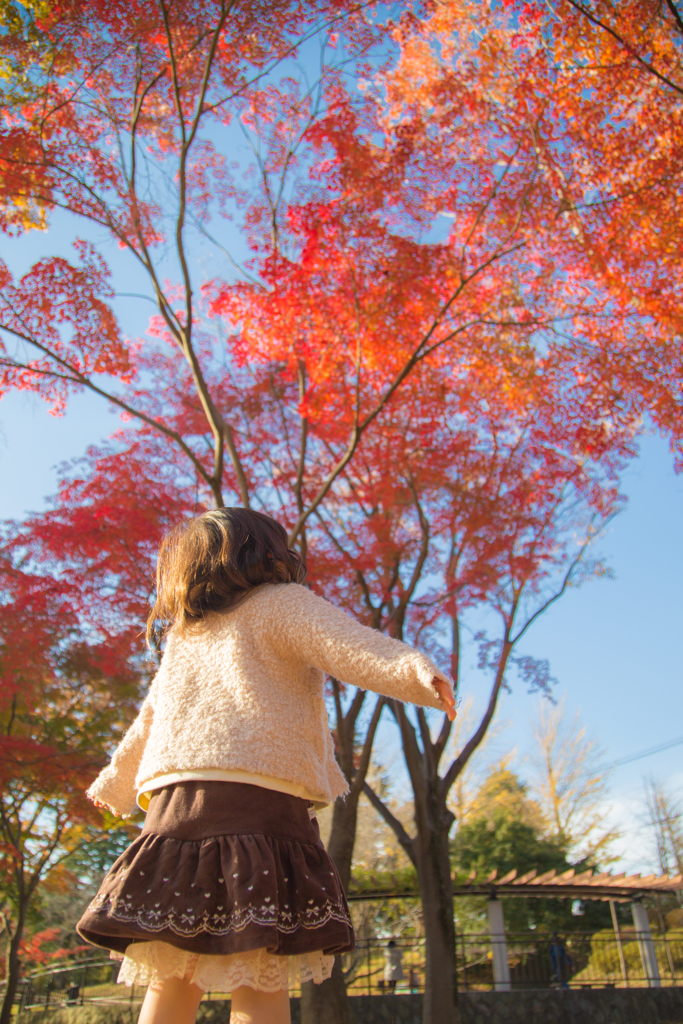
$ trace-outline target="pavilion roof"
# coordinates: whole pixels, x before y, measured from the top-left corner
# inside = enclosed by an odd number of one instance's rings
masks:
[[[683,891],[683,876],[627,874],[613,875],[609,872],[595,872],[591,869],[581,872],[571,869],[559,874],[555,869],[540,874],[535,869],[520,875],[516,869],[499,878],[496,870],[486,875],[479,876],[473,871],[465,882],[453,875],[453,893],[456,898],[464,896],[513,897],[578,898],[624,902],[655,893],[674,893]],[[365,900],[395,898],[414,898],[419,896],[418,891],[401,886],[396,879],[377,879],[377,885],[360,891],[351,891],[348,895],[350,900]]]
[[[464,884],[454,879],[454,894],[458,896],[471,895],[543,897],[568,897],[605,900],[614,899],[619,901],[630,900],[653,893],[673,893],[683,890],[683,875],[670,876],[652,874],[644,877],[639,874],[628,875],[624,873],[613,875],[609,872],[595,872],[591,869],[577,873],[574,868],[560,874],[554,869],[540,875],[536,869],[520,875],[516,869],[499,878],[496,870],[487,875],[479,877],[473,872]]]

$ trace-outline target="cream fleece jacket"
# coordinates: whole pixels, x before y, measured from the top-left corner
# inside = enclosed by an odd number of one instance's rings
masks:
[[[349,789],[336,761],[324,701],[324,672],[350,684],[407,702],[438,708],[442,706],[432,682],[434,675],[449,681],[427,656],[360,623],[298,583],[259,586],[236,608],[208,615],[205,629],[189,637],[170,632],[159,669],[136,718],[118,746],[111,760],[86,792],[90,799],[124,817],[134,812],[138,787],[156,776],[177,771],[205,769],[238,769],[302,785],[323,805]]]

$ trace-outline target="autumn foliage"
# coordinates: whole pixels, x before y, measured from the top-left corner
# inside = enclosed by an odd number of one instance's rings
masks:
[[[100,725],[98,753],[64,737],[59,787],[80,822],[84,773],[122,727],[152,667],[138,639],[151,597],[155,548],[169,524],[217,503],[252,505],[278,515],[307,559],[312,585],[368,623],[428,649],[462,684],[466,628],[483,613],[497,615],[498,634],[478,637],[480,664],[492,680],[486,713],[463,749],[447,756],[450,726],[393,707],[415,793],[415,832],[398,836],[418,867],[430,953],[427,1023],[456,1013],[451,941],[440,910],[450,898],[447,793],[487,731],[506,680],[516,675],[533,690],[550,686],[550,668],[518,648],[538,615],[570,587],[605,571],[589,546],[621,504],[618,479],[649,424],[668,436],[678,458],[682,445],[678,179],[679,43],[671,17],[641,2],[583,10],[572,0],[547,5],[452,2],[394,11],[342,1],[87,3],[1,5],[0,67],[6,108],[0,127],[0,226],[9,235],[56,219],[73,245],[69,254],[45,255],[22,275],[0,265],[0,392],[32,390],[60,414],[73,394],[87,389],[121,412],[119,429],[62,472],[57,498],[47,510],[8,527],[1,613],[3,714],[17,695],[27,715],[72,695]],[[340,757],[358,795],[365,785],[360,729],[380,716],[334,683]],[[26,728],[2,738],[3,784],[43,750]],[[334,848],[350,872],[349,835]],[[648,29],[637,38],[628,32],[635,12]]]

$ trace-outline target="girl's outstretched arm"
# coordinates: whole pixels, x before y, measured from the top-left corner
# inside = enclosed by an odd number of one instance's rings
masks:
[[[406,644],[359,623],[341,610],[299,584],[285,584],[274,587],[271,624],[271,638],[285,656],[292,654],[311,665],[347,683],[403,701],[436,708],[454,714],[454,698],[450,680],[427,656]]]
[[[154,685],[152,684],[136,718],[127,731],[115,751],[110,763],[102,771],[85,793],[96,805],[109,808],[114,814],[124,817],[130,816],[136,808],[136,796],[135,779],[152,723],[154,711]]]

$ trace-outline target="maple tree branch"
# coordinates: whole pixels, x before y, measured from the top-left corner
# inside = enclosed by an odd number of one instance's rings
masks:
[[[393,831],[402,847],[414,865],[416,865],[415,855],[413,849],[413,841],[399,820],[393,815],[389,809],[381,799],[374,791],[366,781],[363,785],[363,792],[371,804]]]
[[[371,591],[364,574],[359,568],[356,572],[356,576],[362,591],[366,606],[374,621],[381,621],[381,606],[378,608],[373,604]]]
[[[135,102],[129,131],[133,140],[135,140],[139,119],[141,115],[144,102],[150,92],[161,79],[165,77],[168,69],[165,64],[162,69],[149,80],[138,96],[137,90],[141,83],[141,79],[140,75],[137,76],[134,96]],[[140,60],[138,67],[141,74],[142,64]],[[135,177],[133,172],[132,176],[133,182]]]
[[[594,15],[576,0],[568,0],[569,4],[594,25],[600,28],[608,34],[640,65],[663,84],[669,87],[683,96],[683,88],[666,76],[661,74],[653,65],[638,54],[633,46],[626,41],[617,31]]]
[[[541,525],[534,535],[533,541],[527,549],[526,556],[533,560],[546,530],[551,526],[557,512],[562,506],[566,497],[566,492],[574,478],[575,474],[579,473],[582,467],[574,467],[575,471],[561,489],[554,502],[548,509]],[[511,589],[516,598],[515,610],[518,606],[518,600],[521,596],[526,584],[522,582],[519,586],[510,564]],[[508,621],[501,601],[497,601],[496,605],[504,621]],[[511,467],[513,460],[514,448],[510,453],[506,466]],[[504,482],[503,477],[499,480],[498,496],[501,492]],[[516,615],[516,609],[509,621],[511,629]],[[522,437],[524,432],[521,432],[517,443],[521,444]],[[514,544],[509,553],[512,560],[514,550]]]
[[[167,7],[163,0],[159,0],[159,6],[161,11],[169,54],[169,61],[171,72],[171,78],[173,90],[174,103],[180,127],[183,145],[184,145],[186,137],[186,131],[185,120],[182,106],[175,54]]]
[[[515,645],[533,623],[550,607],[563,596],[571,582],[572,575],[581,561],[587,549],[617,514],[617,510],[603,520],[596,531],[592,529],[593,518],[585,539],[578,553],[570,565],[558,590],[533,613],[511,642]]]
[[[413,788],[416,804],[424,803],[424,799],[426,792],[426,781],[424,771],[424,765],[422,753],[419,746],[415,729],[408,717],[405,706],[401,702],[392,699],[388,702],[399,728],[401,734],[404,757]],[[419,809],[416,805],[416,814]]]
[[[23,857],[20,846],[20,842],[21,830],[15,837],[10,819],[6,812],[4,804],[0,804],[0,825],[2,831],[9,841],[9,845],[15,849],[19,858]]]
[[[261,135],[257,134],[259,146],[254,142],[241,118],[238,123],[241,131],[259,168],[260,176],[264,197],[270,213],[271,233],[271,245],[274,252],[280,253],[279,236],[279,228],[277,216],[277,201],[273,200],[267,168],[260,149]],[[281,180],[283,189],[285,170],[283,170]],[[254,119],[258,122],[258,115],[256,114]]]
[[[446,340],[450,340],[458,334],[473,325],[469,323],[453,331],[448,338],[437,343],[427,352],[420,354],[425,342],[423,338],[402,369],[397,375],[375,407],[365,417],[361,422],[355,423],[345,452],[328,474],[310,504],[299,516],[289,536],[289,545],[293,544],[310,515],[316,510],[326,496],[332,485],[353,457],[363,434],[379,415],[417,363]],[[430,337],[437,325],[426,336]]]
[[[135,233],[140,249],[138,250],[127,235],[123,232],[112,217],[106,203],[90,185],[64,166],[45,160],[41,165],[22,161],[22,165],[39,169],[45,167],[63,176],[88,193],[97,207],[102,211],[99,217],[92,208],[85,208],[77,214],[90,222],[105,228],[133,255],[144,268],[148,274],[155,292],[158,308],[172,336],[182,349],[182,325],[176,316],[161,286],[142,231],[139,218],[134,219]],[[73,213],[73,206],[48,195],[44,196],[36,195],[35,198],[47,205]],[[19,191],[11,194],[18,198],[33,198]],[[6,163],[13,164],[18,162],[3,157]]]
[[[48,869],[48,873],[52,872],[58,866],[74,854],[77,850],[81,849],[87,844],[88,840],[83,838],[83,841],[71,848],[66,850],[58,857],[50,861]],[[40,882],[43,869],[45,865],[41,865],[40,872],[36,871],[35,880],[35,886]],[[62,832],[57,841],[52,848],[51,852],[52,854],[59,844],[64,831],[65,825],[62,825]]]
[[[142,229],[142,222],[137,194],[137,129],[144,101],[149,92],[166,73],[166,65],[158,75],[153,77],[137,98],[138,89],[141,82],[142,62],[138,53],[138,67],[136,77],[134,97],[134,105],[129,132],[130,136],[130,173],[127,177],[129,193],[133,217],[134,229],[148,273],[152,267],[151,257],[148,250]],[[157,304],[159,308],[159,300],[160,290],[157,286]],[[122,156],[122,166],[125,175],[125,167]]]
[[[373,627],[379,629],[379,624],[381,621],[381,608],[377,608],[373,603],[370,589],[364,575],[360,569],[355,569],[355,574],[362,591],[363,596],[367,609],[370,613]],[[353,556],[346,550],[325,521],[319,508],[315,514],[323,530],[330,541],[343,556],[352,564],[353,562]]]
[[[275,197],[273,211],[273,223],[276,236],[279,241],[278,215],[283,196],[289,168],[295,158],[301,144],[320,113],[322,94],[322,74],[316,85],[318,94],[303,128],[298,131],[298,139],[288,146],[286,158],[282,166],[277,193]],[[312,96],[314,87],[310,87],[301,98],[302,102]]]
[[[421,540],[419,553],[409,582],[404,592],[406,603],[411,599],[416,589],[429,553],[430,531],[430,524],[425,514],[419,498],[412,473],[408,467],[408,484],[418,516],[421,533]]]
[[[191,146],[196,136],[202,116],[205,112],[205,100],[209,85],[218,43],[225,24],[235,5],[235,0],[229,0],[228,4],[223,6],[221,15],[211,36],[211,40],[205,64],[196,105],[195,115],[187,139],[187,149]]]
[[[438,737],[433,745],[436,767],[437,772],[439,764],[452,730],[453,722],[444,714],[442,726]]]
[[[352,750],[348,741],[348,736],[341,698],[341,686],[339,682],[336,678],[332,677],[332,684],[333,696],[335,707],[338,754],[343,772],[349,781],[352,771],[353,765]]]
[[[18,816],[19,812],[17,810],[17,823],[19,831],[17,837],[22,833],[24,837],[24,847],[30,838],[36,823],[48,803],[44,798],[43,800],[37,800],[33,814],[22,824]],[[21,807],[27,802],[25,797],[19,806]]]
[[[31,895],[41,880],[43,872],[48,864],[50,864],[49,871],[52,867],[50,859],[57,848],[64,830],[65,825],[62,821],[61,823],[56,824],[52,837],[48,842],[43,854],[36,863],[30,865],[27,881],[26,892],[27,897]]]
[[[236,476],[242,503],[249,508],[249,491],[245,473],[235,445],[233,432],[215,406],[191,340],[193,315],[192,286],[185,248],[184,237],[185,216],[187,204],[187,158],[198,129],[220,35],[233,3],[224,7],[214,29],[205,63],[194,117],[188,134],[183,113],[177,64],[168,14],[164,0],[159,0],[164,22],[170,61],[175,103],[181,139],[178,173],[179,186],[178,207],[175,232],[176,238],[176,248],[183,278],[185,294],[185,324],[180,326],[181,349],[190,367],[204,412],[214,437],[214,471],[211,478],[211,487],[217,508],[223,506],[222,486],[224,445],[228,447]]]
[[[7,726],[5,734],[8,738],[11,734],[15,719],[16,715],[17,705],[17,694],[16,692],[12,694],[11,707],[11,711],[9,720]]]
[[[44,99],[40,121],[39,140],[40,138],[41,151],[45,151],[44,147],[45,129],[48,121],[65,108],[72,104],[80,92],[87,90],[86,82],[87,78],[94,77],[106,64],[109,58],[116,53],[116,49],[113,45],[112,48],[103,55],[99,61],[89,67],[87,76],[82,80],[57,103],[47,109],[46,103],[50,94],[49,89],[43,89],[43,95]],[[55,67],[55,55],[54,50],[51,60],[51,72]],[[48,79],[52,76],[48,75]]]
[[[494,182],[489,195],[479,207],[473,223],[462,244],[460,257],[461,277],[464,270],[466,251],[475,232],[480,222],[496,196],[500,187],[503,183],[506,176],[519,149],[518,145],[513,151],[504,167],[503,171],[499,178],[494,178]]]
[[[100,387],[70,364],[33,338],[5,325],[0,325],[0,330],[4,330],[34,346],[68,370],[68,374],[62,374],[52,370],[39,368],[8,359],[0,359],[0,365],[26,370],[30,372],[68,381],[84,387],[110,402],[131,416],[140,420],[174,441],[188,458],[203,481],[210,487],[211,478],[200,460],[177,431],[134,407],[114,394]]]
[[[426,344],[443,321],[453,304],[467,285],[499,259],[511,254],[526,245],[525,241],[521,241],[501,251],[495,252],[466,277],[462,278],[458,287],[450,298],[444,305],[439,313],[434,319],[431,327],[418,347],[415,362],[419,362],[430,355],[446,342],[451,340],[459,334],[473,326],[488,322],[480,317],[461,325],[439,340],[432,345]]]
[[[308,436],[308,417],[300,414],[301,423],[299,449],[294,487],[294,493],[297,504],[297,510],[300,517],[304,510],[303,491],[303,482],[306,465],[307,444]],[[301,407],[305,399],[306,389],[305,367],[303,360],[299,360],[298,369],[299,402]],[[305,562],[306,556],[306,531],[304,526],[301,532],[301,543],[302,555]]]
[[[237,261],[229,251],[206,227],[194,214],[190,208],[188,215],[195,229],[214,245],[221,250],[231,265],[241,274],[244,279],[249,281],[256,289],[265,290],[264,283],[254,275],[242,264]]]
[[[307,520],[323,501],[334,482],[353,456],[361,436],[357,428],[353,431],[351,439],[344,454],[328,474],[311,503],[299,516],[289,535],[288,544],[292,547],[301,532]]]
[[[44,159],[38,167],[47,167],[70,180],[89,194],[101,211],[101,216],[96,216],[93,210],[83,210],[82,215],[87,219],[106,227],[142,264],[149,275],[155,292],[158,307],[166,325],[188,361],[205,415],[214,436],[214,474],[204,479],[212,490],[217,506],[222,504],[221,486],[223,459],[223,441],[227,445],[231,458],[243,504],[249,506],[249,491],[245,473],[235,445],[233,432],[215,407],[195,353],[189,341],[192,320],[191,313],[186,317],[187,322],[184,326],[175,315],[165,295],[160,283],[143,234],[140,218],[136,214],[134,222],[139,251],[112,218],[107,204],[88,183],[77,176],[68,168]],[[178,253],[186,284],[186,296],[191,304],[191,289],[188,285],[187,262],[184,258],[184,249],[181,243]],[[73,207],[47,196],[45,201],[60,208],[71,211]],[[186,143],[187,137],[181,108],[181,132]],[[137,197],[133,194],[130,198],[137,209]],[[171,54],[175,62],[171,38],[169,42]],[[167,70],[166,66],[156,80],[162,77]],[[182,168],[186,159],[186,152],[181,159]],[[201,104],[196,111],[201,117]],[[194,43],[192,49],[199,43],[201,39]],[[138,123],[134,117],[133,128]],[[227,10],[223,16],[223,22],[227,16]],[[175,84],[179,86],[176,74]]]
[[[516,235],[520,225],[524,211],[527,206],[527,201],[537,176],[538,170],[538,154],[536,154],[535,167],[524,188],[517,207],[517,211],[514,223],[508,234],[508,239],[512,238]]]
[[[679,32],[683,34],[683,20],[673,0],[665,0],[666,3],[669,10],[673,16],[679,30]]]
[[[431,735],[424,708],[419,705],[416,710],[419,729],[422,742],[422,755],[426,770],[426,774],[428,778],[433,779],[436,775],[436,764]]]
[[[513,643],[510,638],[509,626],[506,626],[493,684],[486,711],[477,729],[452,763],[441,781],[440,790],[442,798],[445,802],[451,787],[483,740],[495,712],[500,691],[503,684],[510,654],[513,648]]]
[[[407,586],[403,588],[400,572],[400,563],[395,564],[393,577],[389,590],[390,594],[396,586],[399,597],[393,610],[387,619],[386,625],[394,624],[398,626],[400,632],[398,638],[402,638],[406,612],[407,607],[416,589],[420,579],[429,553],[430,525],[425,515],[416,490],[412,474],[408,466],[407,475],[408,483],[418,515],[421,534],[420,548]]]
[[[354,732],[358,717],[362,709],[366,696],[366,691],[361,689],[357,689],[348,711],[345,716],[345,720]]]
[[[305,43],[311,40],[323,30],[332,26],[339,21],[358,13],[366,8],[374,6],[375,0],[366,0],[354,7],[312,28],[309,33],[300,37],[275,58],[270,65],[243,83],[240,87],[214,103],[205,107],[205,111],[214,111],[219,107],[237,98],[247,91],[264,77],[268,77],[277,66],[291,56]]]
[[[363,745],[350,788],[350,796],[356,796],[363,788],[369,767],[375,737],[385,702],[381,694],[377,699],[367,729]]]

